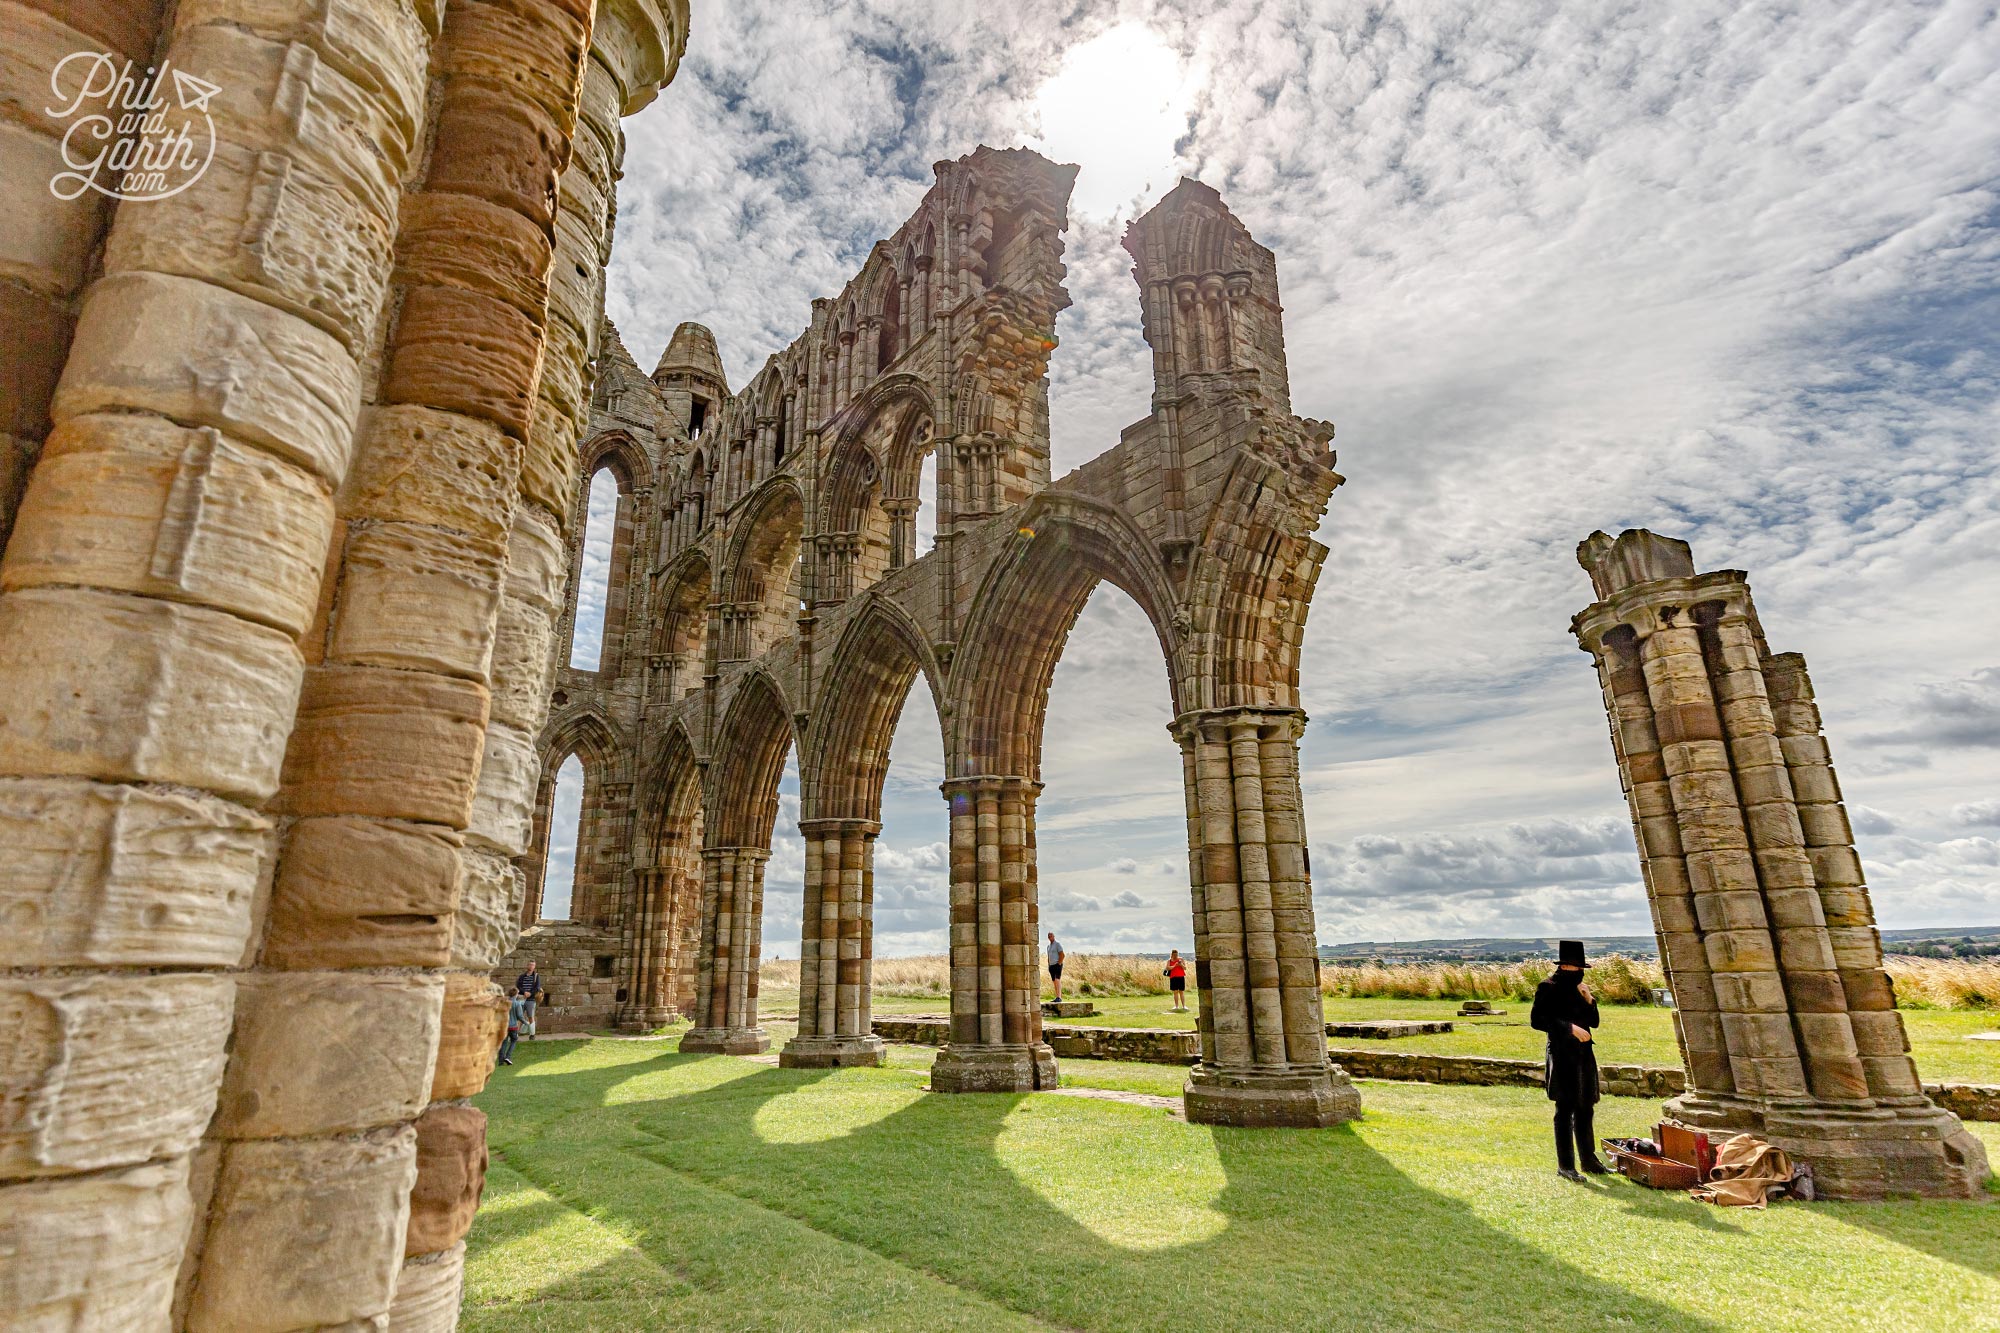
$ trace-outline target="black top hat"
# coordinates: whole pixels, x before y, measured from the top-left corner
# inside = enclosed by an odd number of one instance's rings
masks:
[[[1586,961],[1583,942],[1575,940],[1560,940],[1559,945],[1558,965],[1573,965],[1587,969],[1590,965]]]

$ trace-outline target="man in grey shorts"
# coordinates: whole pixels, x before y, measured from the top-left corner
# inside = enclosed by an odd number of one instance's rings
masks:
[[[1047,966],[1054,992],[1054,1000],[1060,1003],[1061,995],[1064,951],[1052,931],[1047,936],[1048,943],[1046,952]]]

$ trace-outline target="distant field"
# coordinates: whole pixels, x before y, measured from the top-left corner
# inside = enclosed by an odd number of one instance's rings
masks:
[[[1451,1000],[1478,998],[1526,1002],[1554,968],[1546,961],[1513,964],[1441,963],[1321,967],[1321,989],[1328,997]],[[2000,960],[1940,960],[1891,957],[1887,963],[1902,1007],[2000,1011]],[[1065,995],[1070,998],[1165,995],[1168,989],[1160,958],[1131,955],[1085,954],[1071,951],[1065,965]],[[872,985],[875,996],[937,997],[940,1003],[949,992],[949,967],[942,954],[874,960]],[[1665,986],[1664,975],[1656,962],[1619,956],[1598,956],[1590,980],[1602,1002],[1610,1004],[1650,1004],[1654,990]],[[782,960],[766,963],[759,976],[764,990],[798,986],[799,962]]]

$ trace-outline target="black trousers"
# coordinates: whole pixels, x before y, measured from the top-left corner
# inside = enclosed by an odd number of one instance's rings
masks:
[[[1559,1099],[1555,1104],[1554,1128],[1559,1168],[1573,1171],[1579,1158],[1586,1162],[1596,1161],[1596,1154],[1593,1125],[1594,1105]]]

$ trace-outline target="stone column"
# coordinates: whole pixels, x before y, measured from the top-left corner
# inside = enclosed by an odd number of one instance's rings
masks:
[[[1572,631],[1598,664],[1668,975],[1682,1006],[1677,1012],[1690,1091],[1667,1105],[1671,1115],[1696,1127],[1759,1133],[1813,1167],[1822,1195],[1853,1200],[1902,1195],[1977,1197],[1988,1171],[1982,1143],[1922,1095],[1881,960],[1877,931],[1800,658],[1769,654],[1741,571],[1696,574],[1688,544],[1634,529],[1614,540],[1597,532],[1578,549],[1600,600],[1575,618]]]
[[[781,1066],[807,1068],[879,1066],[885,1062],[884,1043],[872,1033],[871,996],[872,938],[872,858],[879,822],[859,819],[817,819],[799,824],[806,847],[798,1034],[781,1052]]]
[[[1201,1061],[1190,1074],[1184,1097],[1189,1121],[1250,1126],[1328,1126],[1360,1115],[1359,1092],[1327,1055],[1297,759],[1304,714],[1283,708],[1228,708],[1184,713],[1170,728],[1182,747],[1188,820]]]
[[[681,1039],[680,1050],[687,1053],[756,1054],[769,1050],[769,1036],[758,1027],[757,994],[761,944],[761,916],[763,876],[770,849],[758,847],[724,846],[703,848],[703,892],[704,918],[695,1027]]]
[[[96,189],[57,179],[75,165],[65,160],[64,138],[83,116],[106,107],[100,98],[64,118],[57,115],[83,87],[85,60],[69,58],[96,51],[132,65],[135,78],[144,79],[158,36],[162,0],[135,0],[123,5],[81,6],[61,0],[0,0],[0,30],[6,31],[9,49],[5,86],[10,115],[0,127],[0,171],[7,181],[13,221],[0,241],[0,346],[5,348],[8,375],[0,379],[0,551],[4,551],[12,522],[49,426],[50,401],[69,351],[80,296],[114,204]],[[97,180],[108,189],[119,185],[108,171]]]
[[[340,1112],[313,1112],[298,1097],[310,1080],[272,1076],[254,1107],[238,1094],[218,1101],[234,1019],[242,1053],[270,1037],[263,992],[231,974],[254,958],[274,826],[258,809],[276,790],[299,696],[338,488],[347,476],[368,351],[388,281],[400,181],[417,143],[430,36],[398,3],[360,4],[360,22],[327,24],[318,5],[272,3],[240,16],[232,6],[186,0],[161,54],[174,66],[214,82],[215,156],[199,179],[175,197],[125,204],[117,214],[49,412],[54,427],[21,507],[0,580],[0,915],[10,923],[0,1005],[7,1013],[7,1094],[0,1106],[0,1284],[12,1320],[69,1327],[168,1327],[189,1234],[214,1210],[209,1239],[259,1235],[267,1251],[294,1251],[311,1224],[343,1238],[290,1287],[257,1291],[254,1270],[229,1299],[187,1318],[187,1326],[333,1323],[382,1311],[399,1251],[416,1143],[407,1121],[436,1029],[435,1000],[390,988],[415,1033],[416,1077],[385,1068]],[[339,1146],[261,1141],[226,1159],[198,1140],[212,1118],[248,1119],[276,1134],[318,1114],[344,1122]],[[68,8],[95,45],[151,54],[145,5]],[[0,395],[33,397],[48,381],[35,359],[62,347],[53,331],[6,348],[21,364]],[[319,1215],[310,1222],[293,1203],[302,1176],[320,1180]],[[26,209],[50,182],[15,177],[8,181]]]
[[[1033,807],[1041,784],[1023,777],[977,776],[948,780],[942,785],[950,810],[950,951],[952,1002],[951,1036],[932,1068],[931,1088],[946,1092],[1022,1092],[1058,1086],[1055,1054],[1043,1039],[1039,998],[1040,953]]]
[[[882,501],[882,507],[890,521],[890,569],[900,568],[916,560],[916,518],[921,502],[921,498],[898,498]]]

